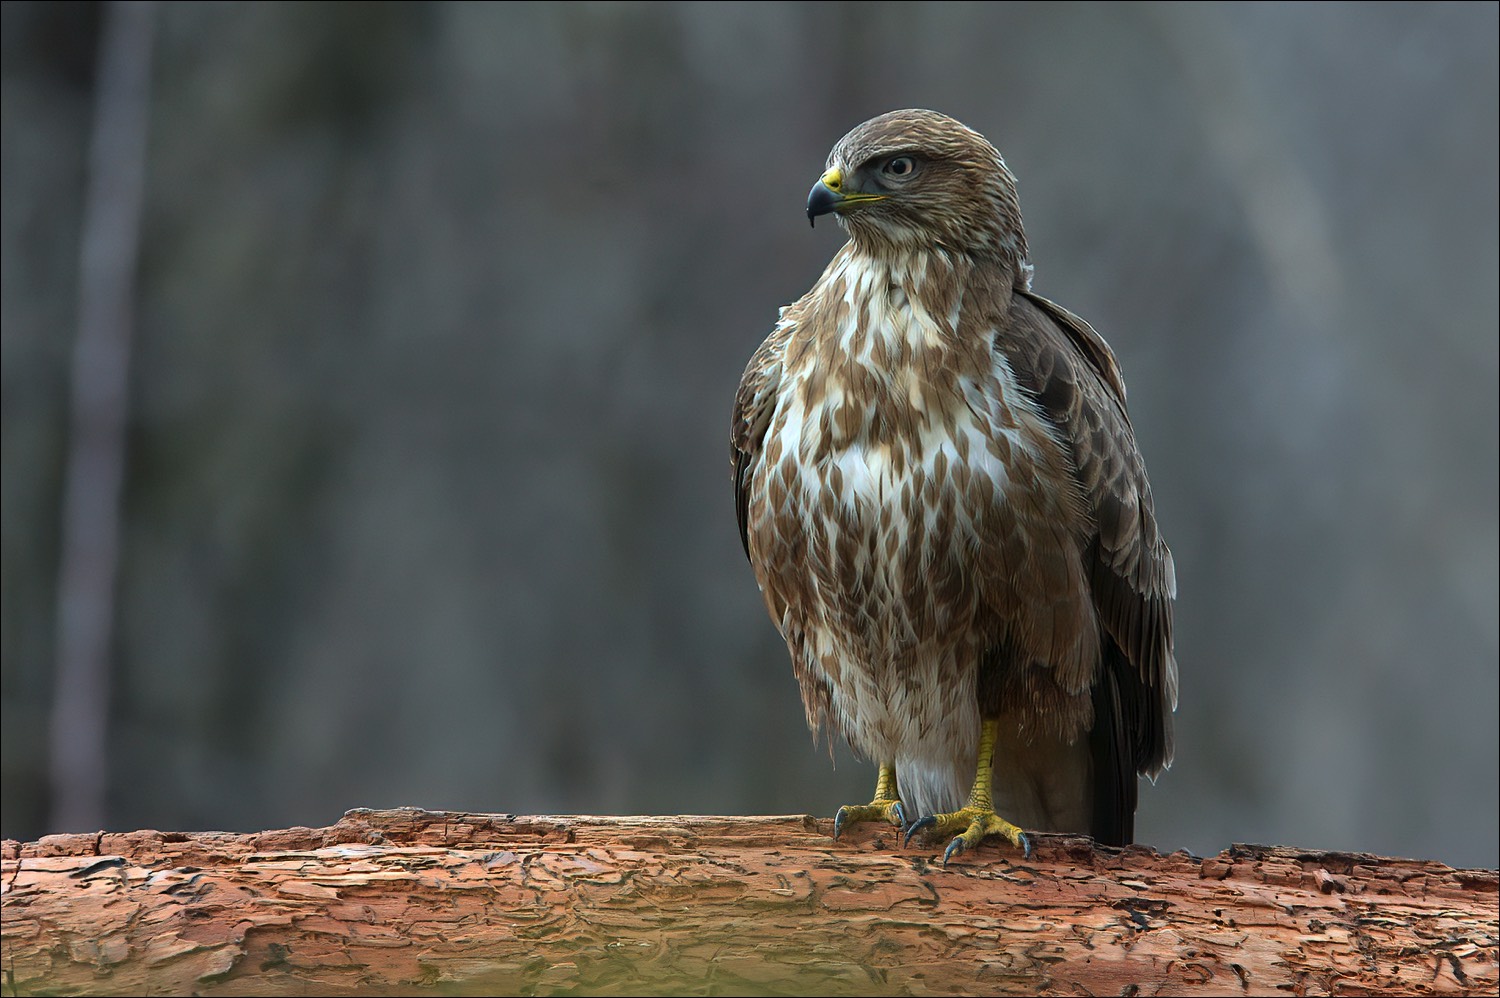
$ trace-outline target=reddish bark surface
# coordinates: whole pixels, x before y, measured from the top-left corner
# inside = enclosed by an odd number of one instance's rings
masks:
[[[937,846],[902,848],[895,832],[860,825],[835,844],[829,822],[803,817],[546,817],[359,810],[330,827],[251,834],[142,832],[51,836],[34,843],[3,843],[3,989],[5,994],[661,994],[1496,994],[1500,885],[1494,870],[1457,870],[1432,862],[1238,845],[1213,858],[1102,848],[1083,838],[1038,835],[1032,858],[989,844],[942,869]]]

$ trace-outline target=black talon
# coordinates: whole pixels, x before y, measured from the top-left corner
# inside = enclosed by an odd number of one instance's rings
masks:
[[[904,831],[907,825],[906,817],[903,804],[898,799],[894,804],[892,809],[898,822],[898,827]]]
[[[835,816],[835,820],[833,832],[833,840],[838,840],[844,827],[846,819],[847,807],[840,807]]]
[[[1021,833],[1020,837],[1023,850],[1023,859],[1029,859],[1031,855],[1031,840],[1025,833]]]
[[[910,839],[920,830],[935,826],[937,822],[936,817],[931,814],[918,820],[907,828],[903,844],[903,846],[909,845]]]
[[[967,848],[967,844],[963,837],[959,836],[954,838],[947,847],[943,856],[942,865],[946,867],[950,859],[955,855],[962,853]]]

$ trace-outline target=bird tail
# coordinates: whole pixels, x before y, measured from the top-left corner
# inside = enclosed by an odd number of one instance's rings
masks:
[[[1138,784],[1124,711],[1121,704],[1120,670],[1133,668],[1112,640],[1107,640],[1100,677],[1093,690],[1094,724],[1089,736],[1092,776],[1091,835],[1101,844],[1120,846],[1129,845],[1134,839],[1134,819],[1138,798]]]

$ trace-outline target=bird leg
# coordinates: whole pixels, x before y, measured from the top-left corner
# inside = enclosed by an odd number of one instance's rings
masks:
[[[906,834],[906,843],[919,830],[931,830],[939,835],[958,833],[948,845],[943,855],[943,866],[954,856],[975,846],[988,836],[1000,835],[1023,850],[1023,855],[1030,857],[1030,841],[1020,828],[995,813],[992,800],[992,756],[997,735],[998,719],[983,719],[975,780],[966,806],[955,812],[925,816],[911,825]]]
[[[897,781],[894,762],[883,762],[880,766],[874,798],[869,805],[847,805],[840,807],[835,817],[833,837],[837,840],[847,823],[882,820],[900,827],[905,827],[906,821],[903,805],[898,796]]]

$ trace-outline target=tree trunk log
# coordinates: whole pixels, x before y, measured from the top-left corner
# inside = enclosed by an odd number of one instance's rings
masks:
[[[835,844],[829,821],[802,817],[522,817],[406,810],[349,812],[333,827],[252,834],[139,832],[63,835],[3,844],[3,993],[268,995],[487,994],[1420,994],[1497,993],[1500,890],[1493,870],[1456,870],[1434,862],[1237,845],[1213,858],[1099,847],[1084,837],[1038,835],[1029,860],[1008,846],[986,845],[940,867],[940,845],[902,846],[895,830],[858,825]]]

